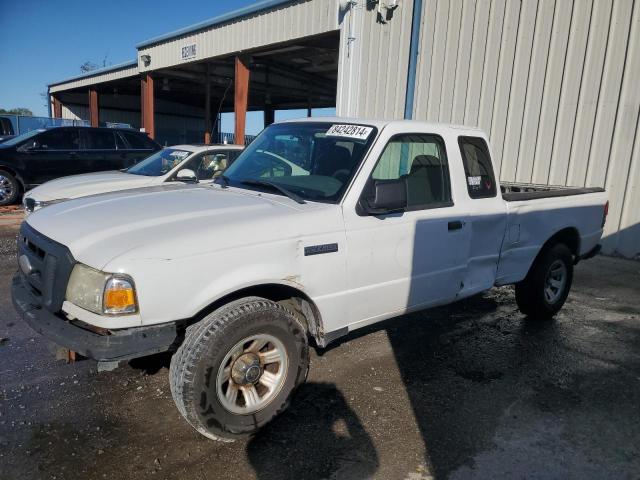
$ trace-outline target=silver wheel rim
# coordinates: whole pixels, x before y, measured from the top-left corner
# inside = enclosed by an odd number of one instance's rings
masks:
[[[245,415],[254,413],[266,407],[280,391],[285,382],[288,363],[288,358],[283,343],[274,336],[266,334],[258,334],[246,338],[237,343],[225,356],[220,366],[217,377],[216,388],[218,399],[224,408],[231,413]]]
[[[544,290],[545,299],[550,304],[556,303],[563,293],[567,279],[567,269],[563,261],[559,260],[555,260],[551,265],[546,276]]]
[[[12,197],[14,192],[14,187],[12,182],[4,175],[0,175],[0,201],[3,201]]]

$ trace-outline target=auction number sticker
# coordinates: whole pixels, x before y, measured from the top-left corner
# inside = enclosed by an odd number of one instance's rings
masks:
[[[326,136],[331,137],[339,137],[356,139],[361,140],[366,140],[369,136],[373,129],[372,127],[362,126],[358,125],[338,124],[333,124],[326,133]]]
[[[469,187],[470,186],[480,186],[481,182],[481,176],[469,176],[470,177],[467,177]]]

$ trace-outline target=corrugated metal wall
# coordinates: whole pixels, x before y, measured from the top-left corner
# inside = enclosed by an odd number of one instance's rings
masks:
[[[632,257],[640,255],[640,138],[638,134],[640,106],[640,0],[424,0],[417,69],[414,118],[423,120],[478,125],[490,134],[495,162],[502,180],[576,186],[603,186],[608,190],[611,204],[604,240],[605,251]],[[357,55],[351,62],[357,66],[341,72],[338,90],[348,89],[347,74],[359,75],[351,106],[345,97],[338,99],[338,112],[352,115],[401,118],[405,95],[406,67],[409,51],[411,1],[404,1],[394,19],[386,25],[375,22],[375,12],[360,11],[368,18],[358,20],[351,51]],[[348,24],[346,15],[342,23],[343,55]],[[343,58],[342,68],[348,67]]]
[[[359,1],[356,5],[341,12],[341,32],[337,103],[337,114],[341,116],[356,116],[374,118],[402,118],[404,110],[412,16],[412,1],[406,1],[393,13],[393,17],[382,24],[377,21],[377,8],[367,8],[367,1]]]
[[[147,47],[139,48],[138,55],[149,54],[152,60],[149,66],[139,65],[140,71],[174,66],[181,61],[181,50],[185,45],[196,44],[196,56],[192,61],[200,61],[205,58],[219,56],[254,48],[337,30],[336,0],[304,0],[297,3],[288,4],[212,27],[184,35],[180,37]]]
[[[51,85],[49,89],[50,93],[55,93],[88,86],[111,81],[129,77],[134,77],[138,75],[138,66],[135,64],[120,68],[116,67],[107,67],[114,69],[97,74],[90,74],[81,78],[73,79],[67,81],[56,85]]]
[[[74,120],[89,120],[89,110],[88,106],[84,105],[67,104],[63,104],[61,111],[63,119]]]

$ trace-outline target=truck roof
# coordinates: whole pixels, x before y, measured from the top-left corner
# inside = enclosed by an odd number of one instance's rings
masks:
[[[465,131],[477,135],[483,132],[479,127],[453,124],[429,122],[425,122],[414,120],[373,119],[363,118],[339,117],[307,117],[309,118],[289,119],[278,123],[318,122],[339,123],[344,123],[366,125],[375,127],[380,130],[385,127],[392,125],[403,126],[408,131],[419,127],[420,129],[436,131],[446,129],[453,129],[461,131]]]

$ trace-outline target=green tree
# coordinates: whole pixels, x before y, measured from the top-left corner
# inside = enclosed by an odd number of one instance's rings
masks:
[[[22,115],[23,116],[33,116],[33,114],[31,110],[27,108],[23,108],[22,107],[18,108],[15,108],[7,110],[8,109],[0,108],[0,114]]]

